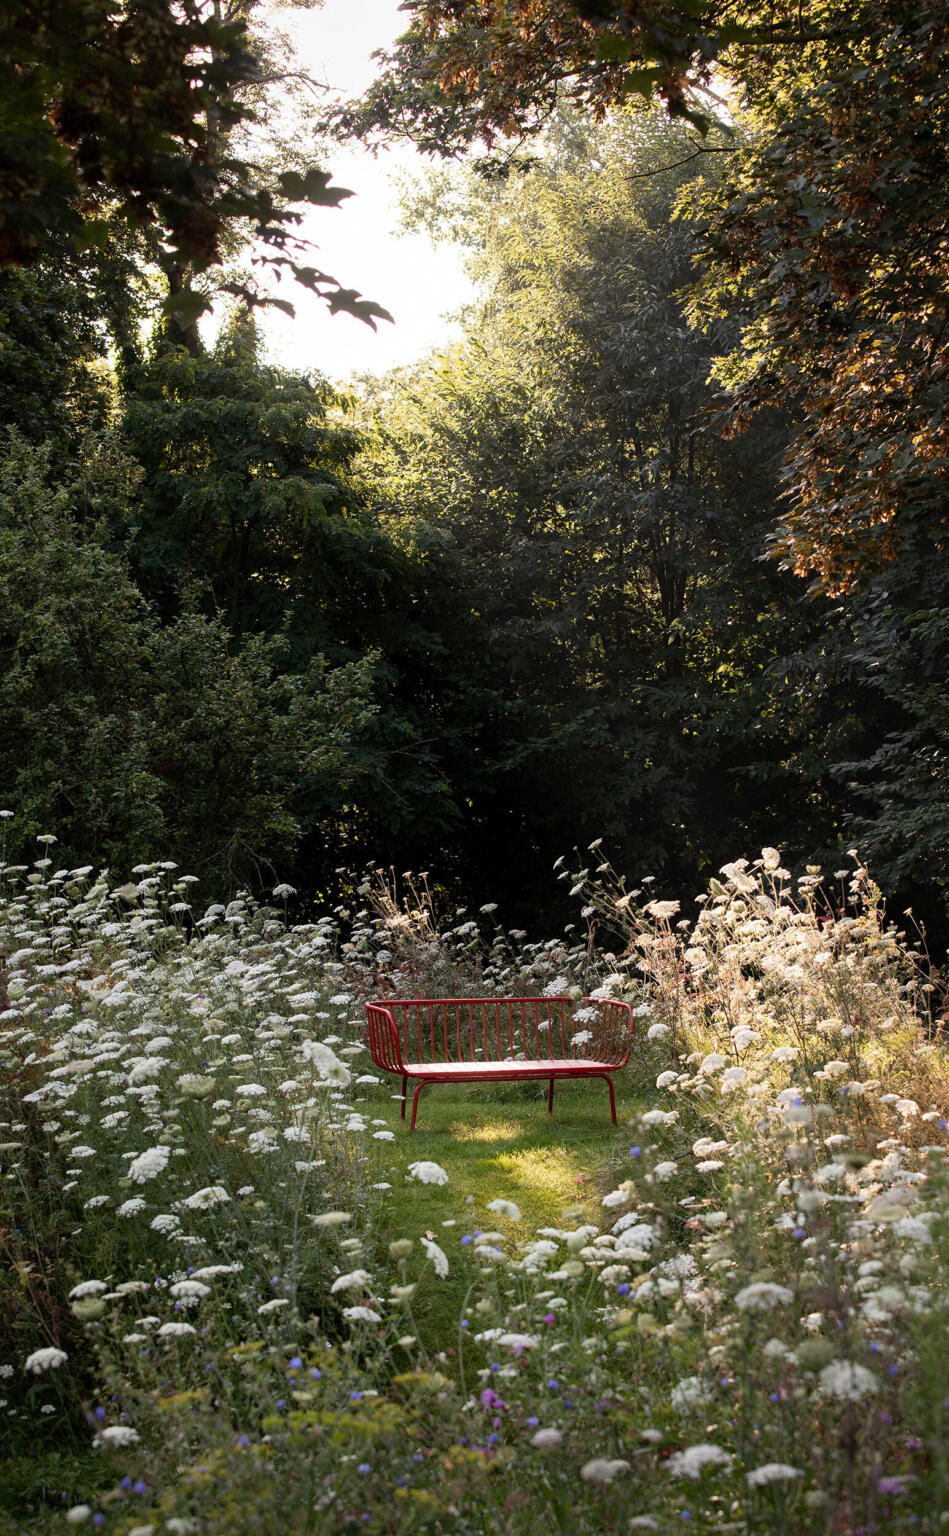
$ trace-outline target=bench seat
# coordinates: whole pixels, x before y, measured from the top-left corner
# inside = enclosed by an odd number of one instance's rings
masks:
[[[438,1063],[405,1064],[405,1075],[411,1078],[426,1077],[432,1080],[471,1080],[477,1076],[485,1079],[511,1077],[547,1077],[553,1073],[559,1075],[582,1075],[588,1070],[590,1063],[578,1058],[551,1059],[544,1061],[513,1058],[496,1061],[489,1060],[457,1061]]]

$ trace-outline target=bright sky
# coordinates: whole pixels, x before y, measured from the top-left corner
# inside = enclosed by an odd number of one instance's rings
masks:
[[[313,209],[303,232],[320,247],[313,264],[392,312],[396,324],[378,321],[376,332],[347,314],[331,315],[315,296],[298,286],[284,293],[296,307],[295,319],[271,310],[261,319],[273,360],[293,369],[317,370],[339,382],[358,372],[379,372],[414,360],[459,334],[442,317],[469,299],[473,291],[455,246],[433,247],[424,235],[398,235],[393,176],[418,169],[427,163],[411,146],[400,146],[374,156],[358,148],[335,149],[326,165],[336,183],[356,193],[337,210]],[[280,10],[279,23],[295,36],[301,61],[309,73],[349,97],[362,92],[376,71],[369,55],[377,48],[388,47],[408,23],[396,0],[325,0],[322,9],[311,11]]]

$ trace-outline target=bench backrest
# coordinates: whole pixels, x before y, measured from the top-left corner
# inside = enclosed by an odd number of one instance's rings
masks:
[[[366,1004],[370,1050],[375,1064],[391,1072],[400,1072],[404,1066],[458,1062],[571,1059],[600,1062],[619,1068],[629,1057],[634,1022],[630,1004],[585,998],[579,1003],[568,997],[536,997],[532,998],[386,999]]]

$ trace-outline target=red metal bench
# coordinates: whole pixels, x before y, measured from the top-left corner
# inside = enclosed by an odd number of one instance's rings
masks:
[[[616,1123],[615,1095],[611,1075],[629,1061],[634,1023],[630,1004],[585,998],[579,1005],[568,997],[472,999],[385,999],[366,1004],[370,1052],[377,1067],[402,1079],[401,1116],[405,1118],[408,1080],[415,1082],[410,1128],[414,1131],[420,1091],[426,1084],[548,1079],[548,1112],[552,1112],[555,1081],[595,1076],[608,1084],[612,1119]]]

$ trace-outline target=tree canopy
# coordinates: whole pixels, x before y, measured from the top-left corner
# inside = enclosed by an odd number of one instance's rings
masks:
[[[265,174],[237,133],[258,121],[260,91],[267,80],[261,43],[252,26],[260,0],[127,0],[117,5],[111,0],[4,0],[0,5],[0,54],[6,71],[0,108],[0,265],[30,265],[41,259],[51,233],[71,239],[77,250],[104,246],[110,237],[110,210],[151,235],[152,258],[177,277],[168,296],[168,311],[188,323],[209,306],[206,294],[181,281],[181,273],[202,273],[223,261],[231,227],[240,223],[256,247],[255,261],[275,275],[284,271],[325,298],[331,310],[344,309],[371,324],[388,313],[313,265],[310,245],[299,235],[302,205],[336,206],[351,193],[331,184],[331,175],[315,163],[277,167]],[[244,282],[231,283],[256,300],[292,305]]]
[[[916,907],[943,908],[949,840],[949,579],[945,559],[947,25],[934,0],[808,0],[804,5],[618,4],[422,0],[364,101],[322,113],[268,14],[251,0],[57,4],[0,8],[15,87],[0,106],[0,423],[7,433],[0,459],[0,690],[7,726],[0,762],[4,796],[32,830],[52,818],[65,849],[124,865],[162,849],[229,885],[275,864],[307,893],[330,891],[347,862],[413,864],[526,922],[559,916],[548,867],[569,846],[606,837],[625,867],[680,885],[767,841],[803,863],[834,858],[857,838],[883,881]],[[371,321],[375,311],[313,267],[297,236],[305,203],[340,201],[323,168],[332,134],[414,137],[444,163],[409,199],[408,220],[463,243],[480,286],[457,345],[343,396],[313,366],[295,374],[266,358],[254,313],[262,300],[290,304],[274,280],[292,275]],[[214,341],[199,314],[224,293],[231,306]]]

